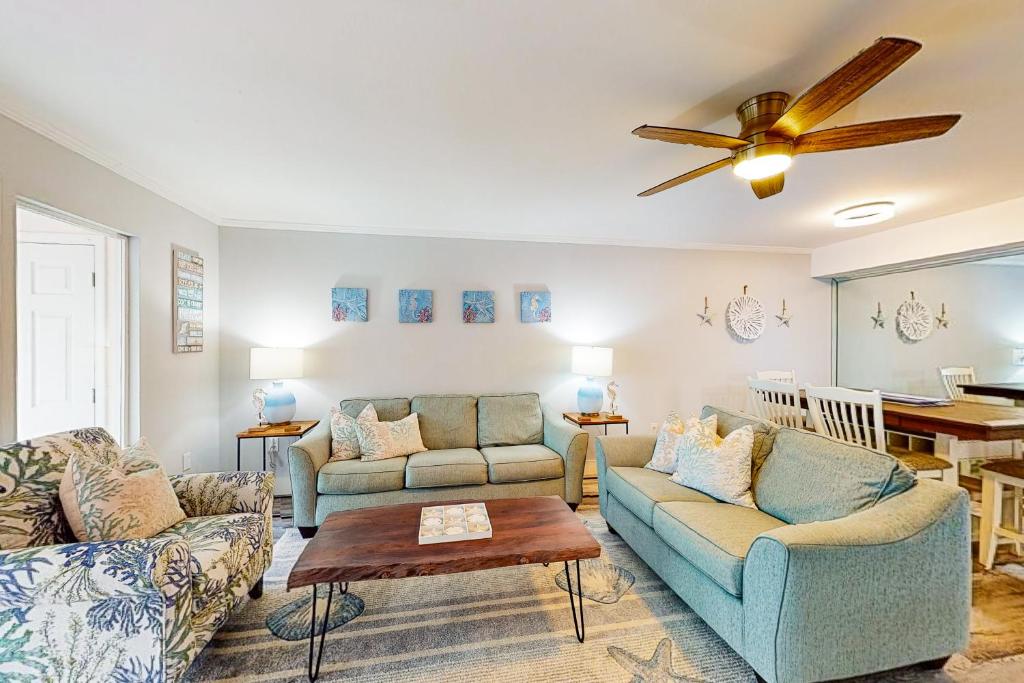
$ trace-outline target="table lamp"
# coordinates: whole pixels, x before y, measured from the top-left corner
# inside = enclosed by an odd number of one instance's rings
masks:
[[[613,349],[606,347],[576,346],[572,348],[572,373],[586,376],[587,380],[580,387],[577,394],[579,412],[585,416],[597,416],[603,407],[604,399],[604,392],[602,387],[595,381],[595,377],[607,377],[612,374],[613,360]]]
[[[295,395],[284,386],[284,380],[303,377],[303,349],[291,348],[250,348],[250,380],[273,380],[272,387],[266,394],[264,412],[267,421],[271,424],[289,423],[294,417],[296,409]]]

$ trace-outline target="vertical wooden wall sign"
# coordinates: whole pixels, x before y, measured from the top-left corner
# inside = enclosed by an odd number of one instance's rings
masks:
[[[188,353],[201,352],[203,348],[203,292],[204,262],[197,252],[172,244],[172,303],[173,313],[172,348],[175,353]]]

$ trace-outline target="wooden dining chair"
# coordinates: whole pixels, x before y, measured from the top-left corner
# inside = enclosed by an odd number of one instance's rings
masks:
[[[957,473],[951,462],[928,454],[888,445],[884,424],[884,417],[881,394],[878,390],[862,391],[839,387],[820,387],[804,385],[809,411],[815,431],[845,442],[861,446],[894,456],[919,475],[926,478],[937,478],[954,485],[958,484]]]
[[[752,412],[757,416],[781,426],[799,429],[805,429],[805,420],[801,406],[799,390],[795,384],[760,379],[748,378],[748,388]]]
[[[764,380],[781,383],[797,385],[795,371],[791,370],[766,370],[756,372],[754,377],[758,380]]]
[[[975,369],[971,366],[967,366],[961,367],[955,366],[939,367],[940,376],[948,397],[955,401],[973,401],[977,402],[979,398],[970,394],[966,394],[960,386],[962,384],[972,384],[976,382]]]

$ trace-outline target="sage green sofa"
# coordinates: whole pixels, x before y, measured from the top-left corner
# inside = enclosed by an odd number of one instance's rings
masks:
[[[330,512],[411,502],[441,501],[467,498],[484,499],[560,495],[573,509],[581,502],[583,470],[588,446],[588,433],[562,420],[560,416],[543,414],[538,393],[492,395],[422,395],[411,398],[369,399],[361,398],[342,400],[339,408],[355,418],[368,402],[373,404],[380,421],[396,421],[416,412],[425,451],[408,456],[374,461],[351,460],[329,461],[332,446],[329,418],[288,448],[295,525],[309,538]]]
[[[708,406],[702,416],[717,412],[720,437],[748,423],[755,429],[752,476],[756,509],[734,506],[669,481],[669,475],[643,468],[652,456],[655,436],[598,437],[596,447],[601,512],[610,527],[766,681],[788,683],[846,678],[922,663],[938,666],[968,644],[971,595],[970,521],[967,492],[934,480],[916,480],[914,474],[893,457],[804,431],[778,427],[754,417]]]

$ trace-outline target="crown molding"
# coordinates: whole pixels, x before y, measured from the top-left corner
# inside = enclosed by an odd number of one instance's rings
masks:
[[[0,102],[0,115],[103,167],[117,175],[157,195],[218,226],[222,222],[213,211],[186,198],[183,194],[136,170],[112,156],[100,151],[71,134],[41,119],[18,109],[5,102]]]
[[[241,219],[222,219],[219,225],[226,228],[338,233],[376,236],[460,239],[602,246],[608,246],[689,250],[745,252],[784,254],[809,254],[813,249],[800,247],[696,242],[674,242],[658,240],[648,240],[578,236],[573,237],[538,234],[504,233],[483,233],[475,231],[376,226],[352,226],[348,225]]]

